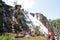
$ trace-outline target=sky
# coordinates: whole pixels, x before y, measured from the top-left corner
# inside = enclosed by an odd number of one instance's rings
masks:
[[[22,9],[23,8],[29,12],[36,13],[37,12],[41,13],[49,19],[56,19],[60,18],[60,0],[17,0],[17,4],[21,5],[20,4],[22,5]],[[14,6],[14,2],[16,2],[16,0],[2,0],[7,4],[13,6]]]

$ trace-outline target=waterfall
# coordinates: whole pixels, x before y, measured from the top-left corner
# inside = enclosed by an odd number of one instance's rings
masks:
[[[37,18],[33,17],[30,13],[27,12],[22,10],[23,18],[24,18],[24,20],[22,20],[23,21],[22,24],[24,24],[24,25],[26,24],[26,25],[28,25],[29,28],[28,29],[30,29],[31,31],[34,31],[34,29],[33,28],[34,26],[39,26],[39,31],[42,32],[42,34],[48,34],[48,29],[42,24],[42,22],[37,19]],[[20,24],[19,24],[19,22],[17,21],[17,18],[15,17],[15,10],[13,12],[10,13],[12,14],[11,16],[12,16],[12,32],[15,32],[15,29],[14,29],[14,22],[19,25],[18,25],[21,28]],[[7,18],[5,12],[7,12],[7,11],[4,11],[4,13],[3,13],[3,19],[6,22],[7,21]],[[24,20],[26,20],[24,21]],[[3,27],[4,28],[4,26]],[[19,15],[20,15],[20,14]],[[26,22],[25,21],[26,21]],[[24,22],[25,22],[25,23]],[[22,26],[23,26],[23,25]],[[26,27],[27,27],[27,26]],[[5,29],[4,30],[5,30]]]
[[[34,30],[33,27],[35,26],[39,26],[41,28],[38,30],[44,34],[48,34],[48,29],[41,23],[42,22],[33,17],[30,13],[26,13],[24,10],[23,13],[25,15],[26,19],[27,20],[31,22],[32,23],[25,23],[29,26],[31,27],[28,27],[32,30]]]
[[[5,8],[3,6],[4,11],[3,9],[3,31],[6,32],[7,32],[7,28],[5,26],[6,21],[7,23],[7,18],[5,12]]]
[[[43,33],[44,35],[44,33],[48,34],[48,29],[41,23],[42,22],[38,20],[31,15],[29,13],[28,15],[32,22],[34,26],[39,26],[40,27],[39,31]]]
[[[31,21],[28,16],[27,17],[28,12],[22,10],[22,12],[24,16],[26,22],[25,22],[27,26],[28,24],[29,29],[33,31],[32,27],[33,25]]]
[[[3,32],[7,32],[7,28],[6,30],[5,25],[3,22]]]
[[[18,23],[16,20],[15,16],[15,12],[13,12],[12,15],[12,30],[13,34],[15,31],[14,27],[14,23],[15,21],[17,25]]]

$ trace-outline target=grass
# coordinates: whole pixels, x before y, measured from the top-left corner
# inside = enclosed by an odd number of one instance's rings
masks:
[[[0,36],[0,40],[13,40],[13,35],[9,35],[5,34]]]
[[[16,38],[16,40],[43,40],[43,36],[34,36],[36,37],[31,37],[25,38],[27,37],[21,38]],[[2,35],[0,36],[0,40],[13,40],[14,35],[12,34],[7,35],[6,33],[6,35]]]

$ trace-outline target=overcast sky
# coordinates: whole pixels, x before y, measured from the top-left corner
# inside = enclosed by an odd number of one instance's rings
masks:
[[[21,4],[23,6],[21,7],[30,12],[36,13],[34,12],[39,12],[46,16],[48,19],[55,19],[60,18],[60,0],[17,0],[17,4]],[[14,6],[14,2],[16,2],[16,0],[2,0],[6,2],[5,3],[9,5]]]

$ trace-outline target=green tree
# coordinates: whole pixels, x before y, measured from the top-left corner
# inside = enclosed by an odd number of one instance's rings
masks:
[[[40,28],[39,26],[34,26],[33,29],[34,29],[36,33],[38,33]]]
[[[50,20],[51,24],[54,25],[60,32],[60,19],[55,19],[57,20]]]
[[[2,6],[4,5],[4,2],[1,0],[0,1],[0,14],[3,10]]]

